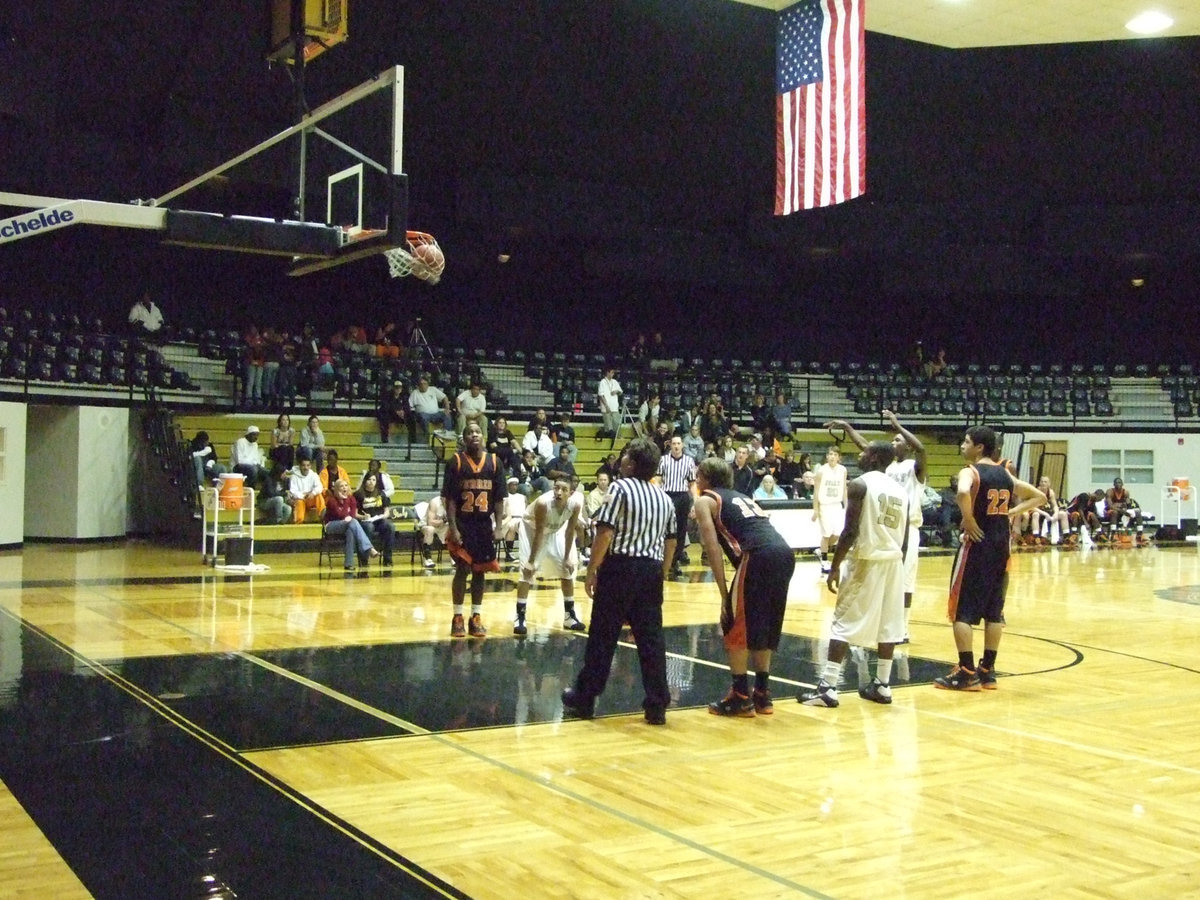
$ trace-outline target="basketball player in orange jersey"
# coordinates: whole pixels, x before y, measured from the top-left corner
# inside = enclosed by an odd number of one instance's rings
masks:
[[[464,449],[456,453],[447,464],[442,493],[446,506],[448,523],[446,545],[457,565],[451,588],[454,607],[451,637],[478,637],[487,635],[481,619],[483,593],[486,573],[498,571],[493,534],[502,520],[505,491],[504,471],[497,456],[484,450],[483,430],[479,424],[472,422],[463,431]],[[471,575],[472,608],[469,622],[464,623],[464,604],[467,575]]]
[[[962,516],[962,542],[953,565],[948,610],[959,660],[950,673],[935,679],[935,688],[970,692],[996,688],[995,661],[1005,622],[1003,614],[1010,552],[1010,519],[1047,503],[1047,497],[1035,487],[1011,475],[1006,468],[993,460],[997,444],[996,432],[984,425],[967,429],[960,448],[966,464],[957,478],[957,497]],[[981,619],[984,623],[984,652],[976,669],[973,651],[973,628]]]

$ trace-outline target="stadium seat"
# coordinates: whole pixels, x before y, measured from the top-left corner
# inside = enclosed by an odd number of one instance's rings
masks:
[[[1196,413],[1191,402],[1185,399],[1176,401],[1173,406],[1174,414],[1176,418],[1190,418]]]
[[[1056,417],[1065,417],[1069,415],[1067,404],[1065,399],[1052,399],[1049,404],[1049,415]]]
[[[1113,406],[1109,400],[1107,398],[1094,402],[1093,407],[1095,415],[1103,417],[1112,417],[1115,413]]]
[[[1040,399],[1030,399],[1026,406],[1025,414],[1034,417],[1042,417],[1046,415],[1047,406],[1044,400]]]

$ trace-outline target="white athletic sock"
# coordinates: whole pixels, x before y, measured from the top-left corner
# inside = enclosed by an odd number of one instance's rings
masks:
[[[463,615],[465,610],[464,604],[453,604],[453,615]]]
[[[822,678],[827,684],[836,689],[841,680],[842,664],[841,662],[826,661]]]
[[[884,685],[889,684],[893,663],[892,659],[881,659],[877,659],[876,676],[880,683]]]

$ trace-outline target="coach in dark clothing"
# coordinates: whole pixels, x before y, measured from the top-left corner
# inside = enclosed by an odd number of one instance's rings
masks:
[[[609,499],[595,516],[596,532],[584,587],[594,602],[583,668],[572,686],[561,693],[564,710],[582,718],[593,717],[595,699],[605,687],[622,626],[628,620],[636,640],[645,695],[643,704],[647,723],[665,725],[665,709],[670,700],[666,674],[665,644],[662,632],[663,583],[673,555],[675,514],[673,503],[662,490],[650,482],[658,471],[660,453],[649,440],[638,438],[631,442],[621,458],[621,477],[610,489]]]

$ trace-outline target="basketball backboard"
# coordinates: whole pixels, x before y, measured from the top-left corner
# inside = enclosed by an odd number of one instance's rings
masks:
[[[407,244],[407,179],[403,172],[403,69],[397,65],[308,112],[301,121],[159,197],[129,204],[0,193],[0,205],[34,210],[0,222],[1,243],[78,223],[162,230],[164,243],[294,257],[291,274],[305,274]],[[263,209],[264,184],[278,201]],[[257,186],[257,190],[237,191],[238,183]]]

